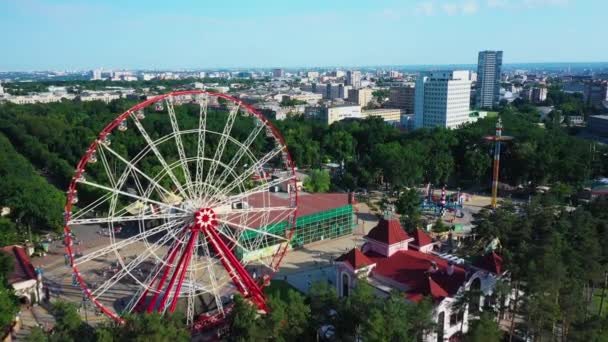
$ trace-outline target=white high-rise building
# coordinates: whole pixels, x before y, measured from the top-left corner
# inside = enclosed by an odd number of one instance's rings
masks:
[[[4,90],[2,86],[1,81],[0,82],[0,95],[3,95],[4,94]]]
[[[346,75],[346,84],[351,86],[355,89],[357,89],[361,87],[361,72],[359,71],[348,71]]]
[[[101,80],[102,78],[102,71],[101,69],[91,70],[92,77],[91,80]]]
[[[480,51],[478,58],[477,83],[476,90],[476,106],[479,108],[491,108],[498,104],[500,96],[500,90],[501,72],[503,53],[502,51]]]
[[[421,74],[417,79],[415,89],[415,128],[430,128],[438,126],[449,128],[455,128],[469,120],[471,84],[468,71],[433,71]]]

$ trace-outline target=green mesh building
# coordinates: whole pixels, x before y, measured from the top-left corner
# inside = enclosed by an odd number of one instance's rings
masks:
[[[351,234],[356,224],[353,208],[353,204],[347,193],[320,193],[318,194],[298,193],[298,211],[296,223],[291,243],[291,248],[297,248],[314,242],[331,239]],[[284,236],[286,226],[286,221],[264,227],[258,227],[276,235]],[[245,231],[241,236],[241,242],[258,237],[258,233],[251,231]],[[262,249],[271,248],[279,242],[272,238],[266,238],[263,245]],[[253,251],[248,255],[244,255],[240,250],[239,257],[249,259],[255,259],[257,254],[261,254],[265,251]],[[281,196],[273,194],[272,196]]]

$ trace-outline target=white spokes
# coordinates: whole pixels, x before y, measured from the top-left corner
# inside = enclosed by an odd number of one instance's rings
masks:
[[[117,294],[128,293],[130,299],[118,305],[123,313],[138,311],[145,305],[145,311],[172,311],[177,307],[185,312],[188,325],[199,321],[201,306],[220,314],[224,313],[226,301],[235,290],[263,299],[247,265],[264,266],[275,271],[278,263],[272,254],[252,262],[257,250],[268,247],[281,251],[289,242],[291,225],[296,212],[294,194],[274,196],[268,190],[276,186],[289,189],[295,178],[284,146],[266,120],[253,113],[251,108],[225,96],[185,91],[161,96],[127,111],[104,130],[90,147],[96,154],[85,177],[80,169],[74,182],[79,189],[81,208],[74,208],[75,214],[67,213],[66,232],[76,225],[78,234],[86,229],[108,229],[100,231],[108,238],[96,236],[84,254],[73,258],[72,266],[76,272],[102,267],[112,257],[118,262],[109,269],[105,266],[102,281],[97,280],[100,272],[86,274],[102,285],[88,292],[99,306],[99,300],[109,301]],[[207,208],[216,215],[217,222],[204,229],[196,226],[195,215]],[[210,101],[211,96],[227,99],[229,111],[222,113],[223,101]],[[143,112],[146,105],[157,104],[155,112]],[[126,118],[133,129],[127,133]],[[240,252],[244,253],[241,261],[234,256]],[[112,146],[105,137],[112,133]],[[199,107],[191,107],[192,98]],[[263,307],[263,300],[256,302]]]
[[[135,243],[142,242],[149,238],[167,230],[183,224],[183,221],[171,221],[140,233],[127,239],[115,242],[107,246],[86,254],[74,261],[74,265],[77,266],[89,261],[102,257],[112,252],[117,252],[121,249],[126,248]]]
[[[175,135],[175,139],[180,161],[185,178],[186,187],[191,196],[193,195],[194,191],[192,184],[188,163],[186,161],[187,158],[184,149],[181,137],[181,134],[175,134]],[[169,115],[172,128],[175,133],[180,131],[177,121],[175,111],[173,105],[173,97],[171,96],[166,99],[167,108]]]
[[[196,189],[195,189],[197,197],[201,197],[203,190],[203,180],[204,164],[206,133],[207,110],[208,102],[208,98],[206,95],[201,97],[200,101],[198,134],[197,149],[196,179]]]

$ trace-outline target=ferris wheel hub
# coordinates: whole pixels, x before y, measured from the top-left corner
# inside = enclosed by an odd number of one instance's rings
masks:
[[[199,210],[195,214],[195,228],[202,230],[217,227],[217,218],[215,213],[213,209],[209,208],[204,208]]]

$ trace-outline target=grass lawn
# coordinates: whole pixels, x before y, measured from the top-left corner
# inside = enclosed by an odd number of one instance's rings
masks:
[[[496,117],[498,116],[498,112],[494,111],[488,111],[487,113],[487,117],[489,118]]]
[[[594,293],[593,300],[592,300],[590,309],[591,313],[595,314],[599,313],[599,309],[600,307],[602,290],[601,289],[597,289]],[[608,291],[606,291],[606,293],[602,309],[602,317],[604,317],[608,316]]]
[[[286,300],[287,298],[288,292],[291,288],[291,290],[299,291],[293,287],[287,282],[283,280],[275,279],[270,282],[268,286],[263,289],[264,293],[268,296],[273,295],[278,295],[282,299]]]

